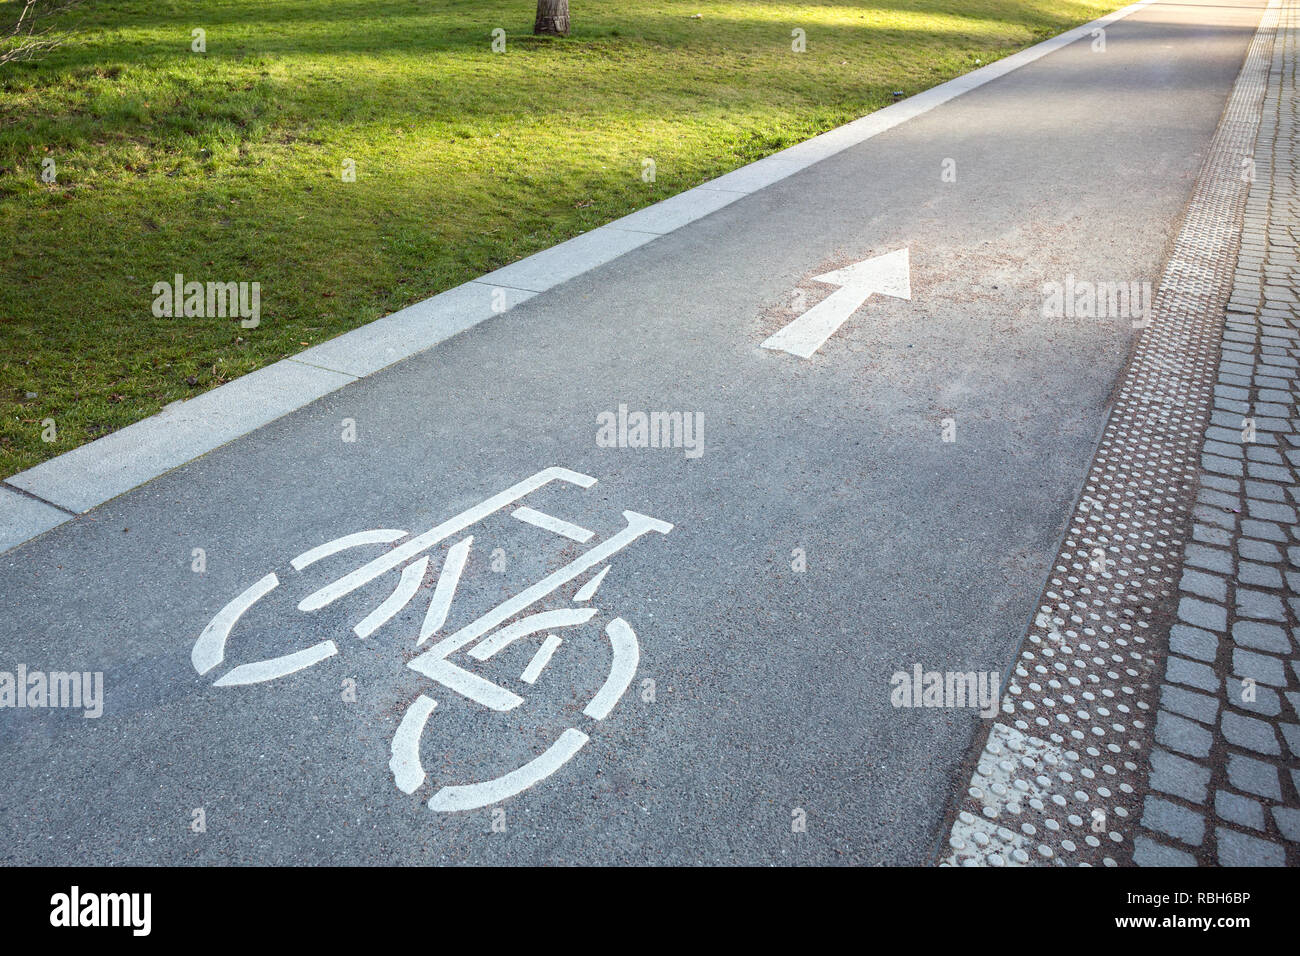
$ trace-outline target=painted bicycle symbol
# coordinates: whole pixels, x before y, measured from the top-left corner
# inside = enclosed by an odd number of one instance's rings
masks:
[[[491,711],[508,712],[525,700],[519,694],[472,671],[472,661],[485,662],[519,641],[545,635],[518,681],[532,686],[564,642],[552,632],[588,623],[599,612],[589,604],[610,568],[607,560],[651,531],[666,535],[674,525],[633,511],[623,511],[624,527],[571,561],[446,636],[438,637],[447,621],[474,538],[463,533],[490,516],[511,507],[514,518],[585,545],[595,533],[517,502],[534,491],[555,481],[590,489],[597,479],[556,466],[541,471],[415,537],[399,529],[374,529],[337,538],[294,557],[289,564],[298,573],[323,559],[364,545],[389,544],[393,549],[311,593],[298,604],[298,611],[316,612],[400,567],[400,574],[392,593],[352,627],[357,638],[367,638],[414,601],[437,548],[451,539],[415,644],[435,641],[406,665],[438,684]],[[493,804],[525,790],[555,773],[589,741],[587,733],[569,726],[544,752],[504,775],[470,784],[441,786],[432,794],[427,806],[436,811],[469,810]],[[639,664],[639,642],[625,619],[615,616],[603,629],[612,651],[609,674],[581,713],[594,722],[605,719],[631,685]],[[281,584],[276,574],[270,572],[219,610],[196,641],[190,658],[198,674],[205,675],[222,665],[231,631],[250,608]],[[392,739],[390,767],[397,788],[413,794],[428,780],[420,758],[420,743],[438,701],[422,692],[409,704]],[[227,687],[270,682],[313,666],[340,653],[332,638],[301,650],[230,668],[213,685]],[[571,606],[537,610],[536,606],[561,587],[600,567],[574,594]]]

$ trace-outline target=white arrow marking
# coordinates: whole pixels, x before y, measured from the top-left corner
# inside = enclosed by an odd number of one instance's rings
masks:
[[[840,286],[836,291],[763,342],[762,348],[785,351],[803,358],[810,358],[865,301],[871,294],[878,293],[911,300],[909,250],[904,248],[893,252],[874,257],[844,268],[813,277],[814,281]]]

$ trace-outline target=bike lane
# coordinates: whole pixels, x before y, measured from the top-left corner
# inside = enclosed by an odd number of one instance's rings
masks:
[[[904,670],[1003,672],[1035,603],[1136,335],[1129,319],[1043,316],[1043,284],[1068,280],[1154,282],[1257,21],[1258,5],[1154,5],[1108,28],[1105,52],[1078,42],[537,297],[413,359],[356,383],[0,557],[0,669],[104,672],[105,713],[0,710],[0,749],[10,770],[0,823],[7,862],[923,862],[936,844],[957,773],[981,725],[974,710],[892,707],[890,675]],[[577,599],[605,562],[596,562],[499,623],[533,610],[597,608],[596,616],[527,635],[480,662],[466,642],[445,658],[522,699],[515,707],[424,655],[629,526],[626,510],[665,523],[614,553],[594,595]],[[906,248],[906,290],[895,271],[807,358],[761,345],[834,291],[815,279]],[[551,466],[584,477],[550,483],[479,517],[325,606],[302,608],[312,593],[420,535]],[[438,788],[501,778],[545,754],[573,728],[588,739],[548,777],[497,803],[466,810],[428,808]],[[233,624],[219,667],[194,651],[200,635],[229,602],[273,572],[279,582]],[[431,701],[417,753],[428,783],[408,795],[392,744],[421,695]],[[226,669],[332,644],[336,652],[267,682],[214,686]],[[585,713],[620,666],[609,622],[618,619],[634,632],[638,659],[626,689],[598,722]],[[625,447],[633,412],[677,414],[692,429],[672,448]],[[443,625],[423,635],[453,549],[472,533]],[[327,541],[379,528],[394,534],[295,568],[291,561]],[[553,632],[560,644],[534,683],[521,680]]]

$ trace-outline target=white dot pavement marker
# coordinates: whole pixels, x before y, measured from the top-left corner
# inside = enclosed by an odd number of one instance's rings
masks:
[[[639,211],[440,294],[226,384],[7,479],[7,484],[64,511],[80,514],[261,427],[355,381],[430,348],[471,327],[733,203],[1035,61],[1155,2],[1140,1]],[[9,493],[0,496],[0,554],[60,524],[49,511],[34,509],[29,500]]]

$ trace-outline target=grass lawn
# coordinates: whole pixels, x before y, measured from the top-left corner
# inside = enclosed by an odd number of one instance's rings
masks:
[[[79,39],[36,62],[0,65],[0,478],[11,475],[206,389],[881,107],[899,90],[910,95],[1120,6],[1096,0],[835,0],[819,3],[571,0],[574,33],[565,40],[532,38],[533,0],[95,0],[75,14]],[[152,286],[177,274],[200,281],[261,283],[261,326],[244,330],[237,318],[154,318]],[[206,53],[191,52],[191,30],[206,30]],[[806,30],[807,52],[791,52],[792,29]],[[506,52],[491,51],[491,31],[507,32]],[[55,159],[56,183],[40,179],[45,158]],[[356,182],[341,180],[344,159],[355,160]],[[642,180],[642,159],[656,162],[655,182]],[[46,418],[57,424],[57,441],[41,440]],[[0,0],[0,19],[9,19],[19,0]]]

